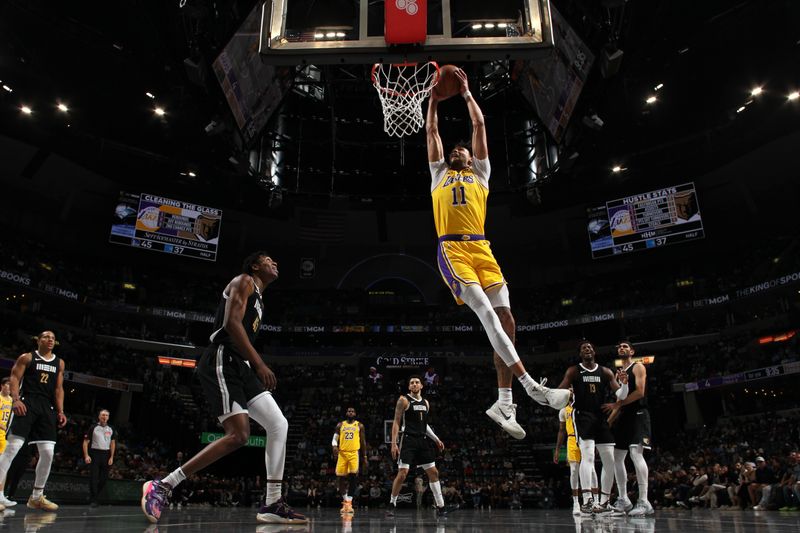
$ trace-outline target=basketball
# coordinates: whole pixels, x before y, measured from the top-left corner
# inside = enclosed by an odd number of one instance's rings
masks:
[[[455,72],[457,68],[455,65],[448,65],[450,64],[440,67],[440,78],[433,90],[441,100],[454,96],[460,92],[461,83]]]

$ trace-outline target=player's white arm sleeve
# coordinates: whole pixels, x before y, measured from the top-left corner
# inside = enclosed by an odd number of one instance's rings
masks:
[[[333,436],[331,444],[333,446],[338,446],[339,440],[339,434],[337,433],[336,432]]]
[[[438,437],[434,432],[431,426],[427,425],[426,431],[426,435],[436,442],[439,442],[440,440]]]
[[[617,399],[621,401],[626,399],[628,395],[628,383],[623,383],[625,384],[621,384],[619,390],[618,388],[615,394],[616,394]]]

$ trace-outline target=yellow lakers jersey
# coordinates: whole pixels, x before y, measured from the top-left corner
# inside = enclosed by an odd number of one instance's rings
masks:
[[[356,451],[360,449],[360,434],[359,423],[357,420],[352,423],[348,423],[347,421],[342,421],[341,424],[339,436],[339,451]]]
[[[431,163],[431,169],[433,180],[431,192],[433,207],[434,220],[438,236],[453,234],[484,234],[484,224],[487,210],[488,188],[488,160],[481,161],[473,160],[473,168],[467,168],[459,171],[447,168],[446,163]],[[442,165],[435,169],[434,165]]]
[[[574,409],[573,409],[572,405],[567,405],[565,408],[565,424],[567,435],[573,437],[575,436],[574,422],[573,417],[573,413]]]
[[[6,398],[1,396],[0,397],[0,430],[5,431],[8,429],[8,423],[11,415],[13,402],[10,396]]]

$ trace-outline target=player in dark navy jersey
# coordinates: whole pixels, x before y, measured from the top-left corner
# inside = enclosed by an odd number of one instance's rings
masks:
[[[423,387],[421,376],[414,375],[409,378],[408,385],[409,393],[400,396],[396,404],[391,437],[392,441],[391,448],[392,457],[398,463],[398,472],[392,486],[390,506],[386,513],[387,517],[393,517],[400,490],[408,474],[410,467],[415,466],[421,467],[427,475],[437,511],[437,516],[445,517],[449,511],[455,510],[458,506],[446,508],[444,503],[438,470],[435,463],[436,452],[433,448],[434,443],[438,450],[444,450],[444,445],[428,423],[430,403],[420,395]]]
[[[621,371],[627,375],[630,392],[626,399],[603,405],[603,410],[610,414],[609,418],[615,438],[615,476],[620,497],[615,505],[615,514],[634,516],[648,516],[655,513],[647,497],[649,470],[643,454],[645,449],[651,449],[651,426],[646,393],[647,372],[643,363],[633,361],[635,350],[630,340],[619,341],[617,348],[617,353],[622,363]],[[627,473],[624,461],[629,451],[635,468],[639,492],[639,497],[635,507],[627,498]]]
[[[614,438],[602,409],[603,405],[612,392],[619,399],[625,399],[628,393],[627,376],[624,372],[618,372],[616,376],[610,369],[599,365],[595,362],[595,350],[592,342],[584,341],[579,344],[581,363],[568,368],[559,388],[566,389],[572,387],[574,395],[574,417],[577,440],[581,453],[580,476],[583,493],[582,513],[601,513],[612,511],[608,504],[610,492],[614,482]],[[599,501],[593,499],[592,494],[597,495],[598,489],[592,486],[592,473],[595,469],[595,447],[597,447],[603,465]]]
[[[233,279],[224,290],[217,310],[211,342],[198,363],[197,372],[213,416],[223,425],[225,435],[206,447],[162,480],[147,481],[143,486],[142,509],[148,519],[154,523],[158,521],[172,489],[192,475],[248,443],[250,432],[250,417],[265,428],[267,441],[265,453],[266,471],[265,502],[256,517],[259,522],[293,524],[307,523],[307,519],[290,508],[281,497],[288,423],[270,392],[276,388],[276,378],[252,345],[259,332],[264,311],[263,290],[278,277],[278,264],[265,252],[255,252],[246,258],[242,267],[242,273]]]
[[[27,440],[29,444],[36,444],[39,452],[39,456],[32,493],[27,503],[28,508],[51,511],[59,508],[42,494],[51,470],[58,427],[65,427],[67,420],[63,408],[64,396],[63,387],[64,361],[53,353],[56,342],[55,334],[51,331],[44,331],[37,338],[37,350],[19,356],[11,371],[11,394],[13,401],[13,413],[9,424],[7,448],[0,458],[0,488],[4,487],[9,468],[14,458]],[[4,493],[0,490],[0,501],[6,501]]]

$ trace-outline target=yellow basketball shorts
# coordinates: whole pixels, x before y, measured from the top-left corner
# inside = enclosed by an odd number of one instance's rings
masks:
[[[349,474],[357,474],[359,471],[359,451],[339,451],[335,472],[337,476],[345,476]]]
[[[485,291],[496,289],[505,284],[505,280],[498,264],[492,253],[488,240],[467,241],[445,240],[440,240],[437,255],[437,261],[440,272],[445,282],[459,305],[464,303],[460,297],[462,285],[477,284]]]
[[[575,437],[569,436],[567,440],[567,458],[568,462],[580,462],[581,458],[581,453]]]
[[[0,454],[2,454],[3,453],[5,449],[7,444],[6,435],[6,431],[2,430],[0,430]]]

